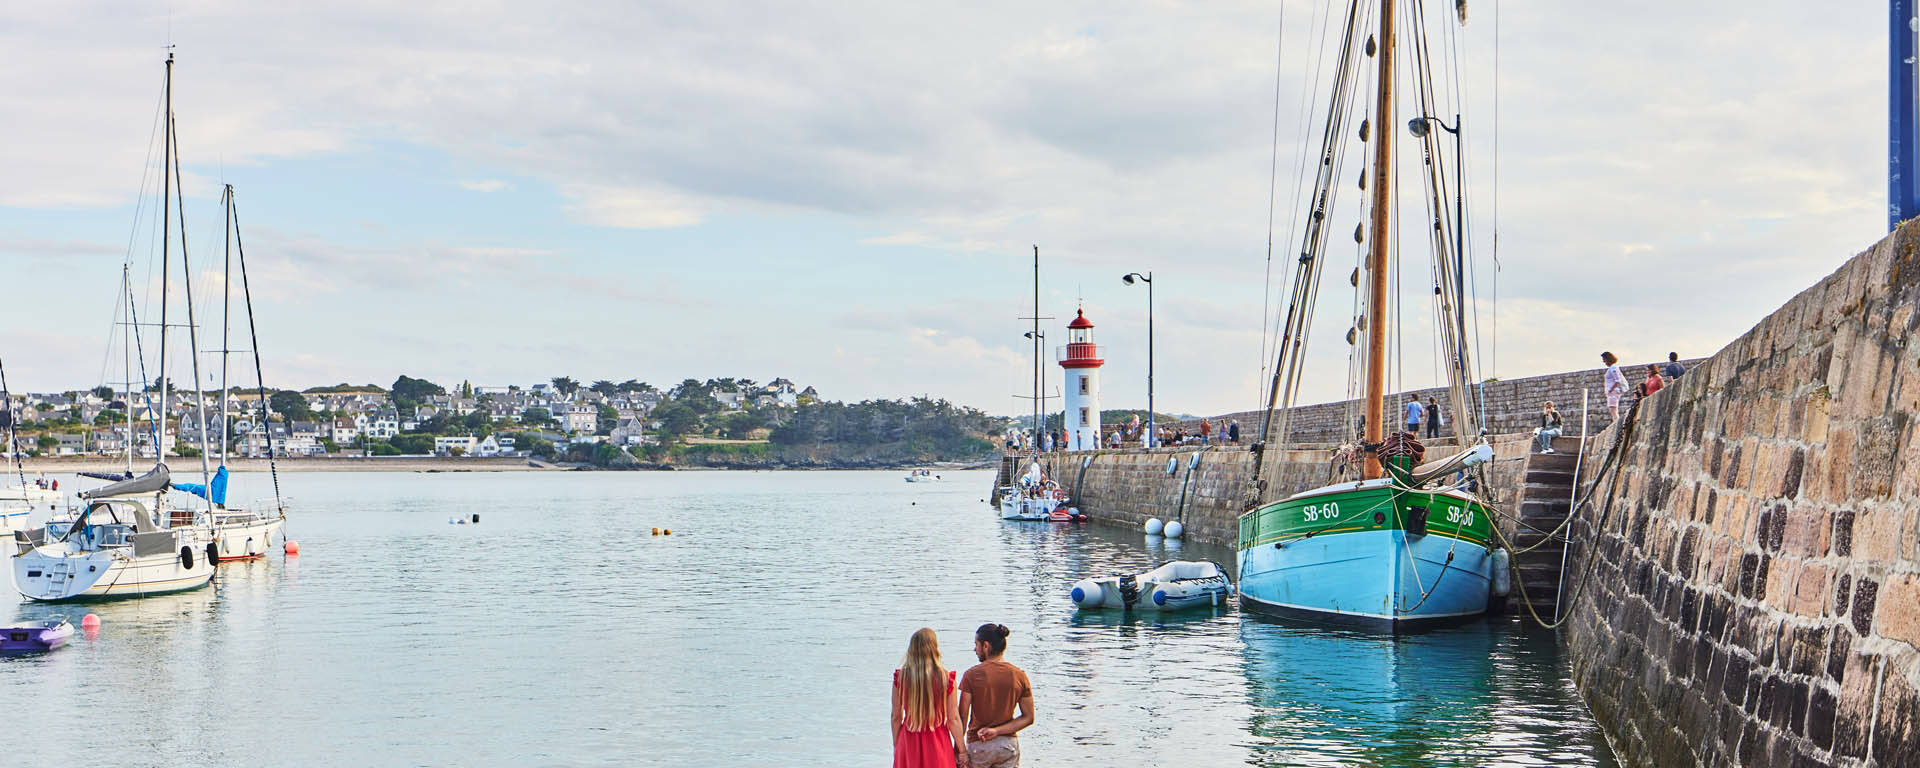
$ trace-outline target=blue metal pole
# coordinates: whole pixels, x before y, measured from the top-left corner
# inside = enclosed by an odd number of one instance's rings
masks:
[[[1901,221],[1920,215],[1920,153],[1920,135],[1916,135],[1916,86],[1916,35],[1915,0],[1890,0],[1889,75],[1889,155],[1888,178],[1889,202],[1889,230],[1897,227]]]

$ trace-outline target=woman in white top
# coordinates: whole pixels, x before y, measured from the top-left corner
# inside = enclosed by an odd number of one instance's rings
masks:
[[[1610,413],[1610,421],[1616,423],[1619,419],[1619,404],[1627,388],[1626,378],[1617,364],[1618,358],[1609,351],[1602,351],[1601,358],[1607,366],[1604,376],[1605,393]]]

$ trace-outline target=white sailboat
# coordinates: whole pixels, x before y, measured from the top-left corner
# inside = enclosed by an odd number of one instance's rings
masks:
[[[135,597],[190,590],[206,585],[214,572],[213,544],[206,525],[168,526],[174,511],[166,504],[165,491],[170,483],[170,472],[162,463],[143,476],[79,493],[88,505],[73,520],[52,522],[44,527],[15,533],[16,551],[12,558],[14,584],[19,594],[36,601],[56,601],[86,598]]]
[[[178,159],[171,99],[172,57],[166,62],[161,221],[160,343],[156,451],[162,454],[150,471],[77,494],[86,504],[70,519],[49,522],[45,527],[15,532],[11,568],[16,591],[33,601],[58,601],[85,598],[146,596],[200,588],[211,580],[216,552],[211,524],[213,510],[210,502],[199,507],[171,505],[165,493],[174,484],[163,458],[165,422],[171,395],[167,369],[171,223],[171,198],[178,185]],[[198,346],[185,248],[184,225],[181,237],[190,349]],[[199,396],[200,369],[196,358],[192,363],[201,434],[206,432],[204,396]],[[201,454],[203,487],[211,485],[204,450]]]
[[[269,467],[275,491],[274,497],[237,508],[228,505],[226,496],[228,473],[226,465],[230,452],[229,400],[232,390],[228,380],[228,365],[230,352],[231,278],[235,253],[239,253],[239,265],[256,374],[261,375],[258,344],[232,185],[226,185],[223,194],[227,231],[226,265],[223,269],[223,312],[220,378],[220,466],[205,488],[189,487],[185,489],[207,498],[214,506],[212,514],[218,562],[260,558],[269,551],[276,537],[284,543],[286,503],[280,494],[270,427],[266,430]],[[267,424],[267,400],[263,380],[257,379],[260,424]],[[203,442],[203,454],[211,446]]]

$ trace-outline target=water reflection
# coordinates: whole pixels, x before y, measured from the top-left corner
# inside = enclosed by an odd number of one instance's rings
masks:
[[[1567,688],[1551,681],[1565,681],[1551,635],[1528,635],[1509,620],[1493,620],[1419,634],[1388,635],[1347,629],[1284,623],[1245,613],[1239,625],[1252,714],[1247,725],[1253,748],[1247,764],[1263,766],[1331,765],[1515,765],[1557,763],[1611,766],[1590,722],[1568,717]]]

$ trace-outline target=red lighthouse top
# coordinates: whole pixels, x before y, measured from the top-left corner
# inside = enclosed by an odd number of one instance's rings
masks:
[[[1075,318],[1069,323],[1068,344],[1060,351],[1059,364],[1068,369],[1100,367],[1105,361],[1100,358],[1097,346],[1093,341],[1091,333],[1094,324],[1084,317],[1084,310],[1077,310]]]

